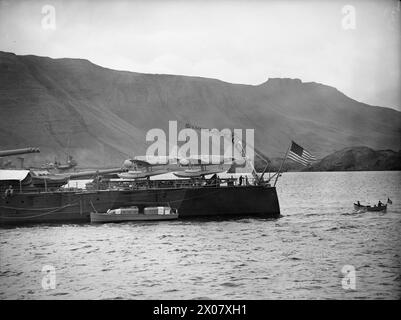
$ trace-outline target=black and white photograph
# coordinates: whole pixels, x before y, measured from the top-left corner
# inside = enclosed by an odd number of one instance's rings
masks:
[[[397,0],[295,0],[115,0],[0,0],[0,300],[139,300],[153,303],[145,309],[148,318],[186,318],[210,316],[246,317],[253,313],[249,300],[401,300],[401,2]]]

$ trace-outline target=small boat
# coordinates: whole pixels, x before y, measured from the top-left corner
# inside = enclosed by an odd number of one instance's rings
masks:
[[[121,208],[109,210],[105,213],[93,212],[90,213],[90,218],[91,222],[95,223],[116,222],[139,221],[148,221],[171,220],[178,219],[178,211],[169,207],[146,207],[143,212],[139,212],[138,207],[134,206],[133,207]]]
[[[387,204],[378,206],[376,205],[372,206],[368,205],[366,206],[355,203],[354,204],[354,209],[357,210],[369,211],[370,212],[386,211],[387,207]]]

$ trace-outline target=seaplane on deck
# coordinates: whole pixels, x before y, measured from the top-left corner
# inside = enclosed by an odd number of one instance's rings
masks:
[[[200,178],[206,176],[225,172],[234,166],[237,167],[246,165],[239,165],[237,161],[216,155],[207,156],[201,155],[196,155],[188,157],[171,158],[165,157],[156,157],[138,156],[133,159],[129,159],[125,160],[123,166],[128,169],[128,172],[118,174],[119,178],[126,180],[147,179],[151,177],[168,173],[172,173],[179,178]]]

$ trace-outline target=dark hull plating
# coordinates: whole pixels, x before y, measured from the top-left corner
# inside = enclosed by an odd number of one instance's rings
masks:
[[[180,218],[203,216],[241,216],[254,215],[268,217],[279,217],[280,211],[275,187],[251,186],[242,187],[210,187],[188,188],[174,188],[131,190],[109,190],[90,192],[52,192],[15,194],[9,198],[0,198],[0,224],[9,224],[63,222],[77,223],[82,222],[90,222],[90,211],[104,212],[111,209],[133,205],[140,207],[160,205],[168,205],[174,208],[178,209]]]
[[[272,217],[278,217],[280,214],[279,204],[275,187],[251,186],[242,186],[244,187],[206,188],[187,189],[185,199],[181,204],[179,211],[180,217],[202,216],[253,215]]]

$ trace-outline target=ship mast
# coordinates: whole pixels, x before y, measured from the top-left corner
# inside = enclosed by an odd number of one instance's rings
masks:
[[[233,145],[236,150],[240,153],[242,157],[251,168],[252,169],[251,173],[253,177],[258,184],[260,183],[260,178],[257,174],[256,170],[252,162],[247,155],[246,152],[243,147],[241,139],[233,132],[229,135],[230,134],[221,133],[217,135],[227,139],[231,139]],[[197,130],[205,129],[214,134],[216,135],[218,134],[213,130],[212,130],[195,126],[189,123],[185,123],[187,128],[191,128]]]

